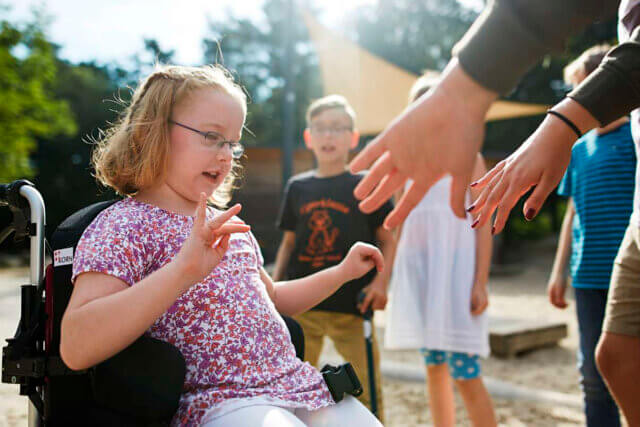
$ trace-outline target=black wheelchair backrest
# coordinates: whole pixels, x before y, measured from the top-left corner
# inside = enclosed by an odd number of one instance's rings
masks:
[[[167,424],[176,411],[186,372],[184,359],[178,349],[169,344],[143,335],[130,346],[115,356],[83,373],[72,375],[50,377],[45,386],[44,419],[55,425],[74,423],[81,417],[86,425],[132,425]],[[48,315],[45,337],[47,354],[51,357],[59,357],[61,322],[72,292],[71,282],[73,258],[77,245],[84,231],[101,212],[114,204],[116,199],[91,205],[76,212],[59,225],[52,236],[53,266],[47,270],[46,288]]]

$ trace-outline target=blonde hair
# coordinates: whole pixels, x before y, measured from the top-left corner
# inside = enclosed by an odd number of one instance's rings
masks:
[[[350,118],[352,128],[354,128],[356,116],[355,112],[345,97],[340,95],[332,94],[334,95],[328,95],[316,100],[310,104],[307,110],[306,115],[307,126],[310,126],[313,118],[325,111],[335,109],[342,111]]]
[[[439,82],[440,78],[439,73],[432,71],[426,71],[423,75],[419,77],[410,89],[408,103],[409,101],[409,105],[418,99],[432,88]]]
[[[169,136],[169,122],[174,106],[194,91],[203,88],[213,88],[221,90],[233,97],[240,103],[246,117],[246,95],[227,70],[220,65],[210,65],[199,67],[160,65],[147,77],[140,82],[119,120],[105,131],[101,132],[92,155],[92,164],[95,170],[95,177],[104,185],[113,188],[117,193],[128,196],[136,194],[139,190],[152,184],[165,174],[170,145]],[[233,159],[231,171],[209,201],[219,207],[224,207],[230,201],[235,182],[241,169],[240,164]]]
[[[566,84],[574,84],[576,80],[583,79],[590,75],[595,70],[611,48],[611,46],[607,44],[600,44],[592,47],[583,52],[579,57],[564,68],[563,73],[563,77]]]

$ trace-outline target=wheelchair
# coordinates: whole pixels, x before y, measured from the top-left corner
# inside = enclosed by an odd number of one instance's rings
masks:
[[[50,248],[45,239],[45,206],[42,196],[30,181],[20,180],[0,186],[0,206],[8,206],[13,216],[12,224],[0,232],[0,243],[13,233],[15,240],[30,239],[30,283],[21,286],[21,311],[19,323],[14,337],[9,339],[2,352],[2,383],[18,384],[20,394],[28,397],[29,413],[29,426],[167,426],[177,409],[186,371],[185,362],[179,350],[170,344],[144,335],[128,347],[111,358],[87,370],[74,372],[63,363],[59,351],[61,319],[71,296],[72,288],[71,280],[73,253],[83,232],[100,212],[113,204],[116,200],[96,203],[75,212],[60,224],[51,236]],[[302,328],[293,319],[283,316],[290,333],[298,357],[303,359],[304,339]],[[45,247],[49,248],[52,263],[45,267]]]

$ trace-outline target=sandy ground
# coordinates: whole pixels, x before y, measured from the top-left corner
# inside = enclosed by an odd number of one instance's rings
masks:
[[[579,395],[578,376],[575,366],[575,353],[577,345],[577,329],[572,295],[569,295],[570,307],[563,311],[555,309],[548,304],[545,292],[546,281],[553,254],[553,246],[549,243],[543,243],[531,250],[526,265],[519,274],[508,276],[492,276],[491,281],[490,315],[496,316],[547,319],[565,322],[569,327],[569,336],[558,346],[539,350],[508,360],[491,357],[483,362],[483,374],[496,379],[523,386]],[[383,378],[386,419],[386,426],[425,426],[430,424],[425,384]],[[494,401],[497,417],[500,424],[506,426],[565,426],[584,425],[584,417],[579,409],[500,399]],[[26,282],[28,273],[26,269],[15,268],[0,270],[0,338],[4,346],[4,339],[13,335],[19,316],[19,285]],[[26,426],[26,398],[18,395],[16,386],[0,384],[0,426]],[[382,351],[383,361],[401,362],[416,367],[423,367],[416,351]],[[461,399],[456,395],[457,425],[469,425]],[[333,358],[335,351],[327,344],[323,358]],[[377,313],[376,326],[384,327],[384,313]]]

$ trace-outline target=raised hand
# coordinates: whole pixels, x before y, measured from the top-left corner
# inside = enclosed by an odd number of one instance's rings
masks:
[[[342,261],[339,266],[345,278],[345,283],[363,276],[375,267],[378,272],[382,272],[384,268],[384,261],[383,256],[379,249],[372,245],[361,242],[358,242],[352,246],[347,255]]]
[[[230,220],[241,211],[241,205],[237,204],[210,221],[206,216],[207,209],[206,202],[206,195],[201,193],[192,228],[190,235],[185,241],[174,261],[178,264],[182,273],[190,284],[196,283],[208,275],[221,261],[229,246],[229,241],[231,233],[244,233],[250,231],[250,227],[239,220]]]
[[[451,206],[457,216],[465,217],[464,201],[477,153],[484,137],[484,120],[487,110],[497,95],[485,89],[471,79],[454,60],[443,74],[443,80],[431,91],[411,106],[357,156],[351,163],[351,170],[355,173],[371,166],[367,175],[354,190],[354,196],[362,201],[360,207],[363,212],[373,212],[387,200],[411,178],[413,182],[383,224],[387,228],[393,228],[404,220],[433,184],[446,174],[452,174]]]

